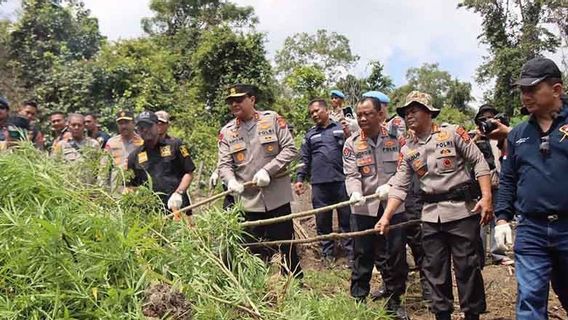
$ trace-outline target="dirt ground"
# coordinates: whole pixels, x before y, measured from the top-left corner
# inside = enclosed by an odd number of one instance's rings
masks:
[[[483,273],[486,294],[487,308],[487,313],[482,315],[481,319],[488,320],[507,320],[515,318],[516,281],[514,274],[514,267],[499,266],[490,264],[485,266]],[[406,299],[407,310],[413,320],[430,320],[434,318],[421,301],[421,295],[418,272],[412,271],[409,277]],[[309,244],[300,246],[300,252],[302,259],[302,267],[306,270],[322,272],[329,272],[320,258],[319,248],[317,244]],[[549,319],[568,320],[567,315],[551,290],[549,302]],[[293,211],[297,212],[311,209],[310,190],[297,199],[292,203]],[[314,217],[298,221],[305,232],[311,237],[316,236]],[[340,274],[344,277],[337,282],[337,286],[330,290],[336,293],[343,288],[347,293],[349,289],[349,271]],[[457,302],[457,289],[454,282],[454,310],[453,319],[462,319]],[[380,275],[375,273],[372,280],[372,291],[378,289],[380,285]],[[347,269],[345,258],[340,258],[337,262],[335,268]],[[337,230],[337,222],[334,217],[335,230]],[[489,264],[491,259],[487,258]]]

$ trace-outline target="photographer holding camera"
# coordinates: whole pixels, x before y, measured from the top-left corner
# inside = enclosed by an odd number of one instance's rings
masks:
[[[479,109],[474,119],[477,127],[473,140],[483,154],[488,164],[491,171],[491,185],[493,194],[497,194],[497,190],[499,183],[499,176],[503,155],[506,154],[505,145],[505,138],[501,138],[492,132],[498,131],[504,128],[508,129],[509,123],[506,117],[498,112],[491,104],[484,104]],[[503,265],[511,265],[515,262],[506,255],[506,247],[504,243],[495,237],[495,219],[491,223],[481,230],[482,248],[482,254],[485,258],[486,238],[487,227],[489,227],[492,241],[490,250],[493,263]],[[497,197],[493,197],[494,203]]]

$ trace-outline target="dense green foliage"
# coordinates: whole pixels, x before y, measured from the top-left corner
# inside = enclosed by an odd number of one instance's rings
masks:
[[[563,0],[523,1],[463,0],[460,5],[481,14],[483,21],[483,33],[480,38],[489,47],[489,55],[478,71],[478,81],[492,86],[483,101],[473,101],[471,94],[472,85],[457,79],[434,62],[411,68],[407,71],[407,83],[397,87],[385,72],[383,63],[375,59],[367,64],[368,75],[356,76],[350,73],[360,57],[351,50],[349,39],[342,34],[325,30],[290,35],[276,53],[272,65],[267,56],[265,48],[266,35],[255,30],[258,21],[253,8],[219,0],[151,0],[150,7],[154,16],[142,20],[146,36],[135,39],[108,42],[100,33],[97,21],[79,0],[23,0],[21,13],[15,21],[0,21],[0,95],[7,96],[14,106],[30,98],[40,102],[42,121],[51,111],[76,112],[92,111],[99,114],[104,127],[114,131],[113,115],[118,109],[145,110],[165,110],[173,114],[174,124],[171,132],[190,143],[193,158],[205,164],[205,172],[212,171],[216,160],[216,137],[219,130],[231,117],[224,100],[224,90],[227,85],[238,82],[253,83],[261,89],[259,109],[270,108],[282,113],[294,127],[296,135],[302,135],[312,124],[307,113],[307,102],[316,97],[328,98],[329,90],[340,89],[347,94],[346,105],[355,105],[364,91],[379,90],[391,95],[391,113],[411,90],[423,90],[433,95],[436,107],[449,109],[441,114],[442,121],[469,119],[473,113],[469,106],[490,102],[510,114],[517,110],[518,96],[510,87],[523,61],[539,53],[555,50],[562,43],[568,45],[567,6]],[[555,24],[560,36],[544,27],[544,23]]]
[[[146,298],[160,283],[182,293],[190,309],[188,315],[176,319],[259,319],[379,319],[385,317],[379,305],[371,306],[358,305],[346,295],[328,296],[298,288],[295,280],[276,275],[278,268],[271,269],[241,246],[241,215],[238,208],[228,212],[212,208],[195,216],[195,228],[187,228],[184,224],[163,219],[157,196],[144,187],[117,199],[96,187],[83,183],[76,174],[87,162],[68,164],[47,157],[29,145],[0,154],[0,244],[0,318],[5,319],[141,319],[155,301]]]

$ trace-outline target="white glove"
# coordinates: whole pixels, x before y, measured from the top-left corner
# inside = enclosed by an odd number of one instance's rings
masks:
[[[269,185],[270,183],[270,177],[268,173],[265,169],[260,169],[254,176],[252,180],[252,182],[256,184],[259,187],[265,187]]]
[[[227,184],[228,191],[229,191],[233,194],[241,194],[244,190],[244,186],[235,179],[232,179],[228,181],[228,186]]]
[[[212,174],[209,179],[209,188],[211,189],[215,188],[215,187],[217,184],[219,176],[217,170],[215,170]]]
[[[182,197],[182,195],[176,192],[174,192],[170,197],[168,200],[167,205],[168,209],[173,210],[177,210],[181,208],[183,202]]]
[[[377,188],[375,193],[378,194],[379,194],[379,199],[382,200],[387,200],[388,198],[388,194],[390,189],[390,185],[387,184],[383,184]]]
[[[507,249],[506,244],[512,244],[512,231],[509,224],[507,222],[506,224],[496,225],[494,231],[494,236],[496,243],[496,245],[499,250],[503,250],[503,251]]]
[[[355,205],[361,206],[365,204],[366,203],[366,199],[363,197],[361,193],[357,192],[354,192],[351,194],[350,201],[356,201]]]

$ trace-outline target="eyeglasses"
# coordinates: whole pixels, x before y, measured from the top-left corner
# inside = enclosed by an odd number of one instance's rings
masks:
[[[543,136],[540,138],[541,142],[539,146],[539,150],[540,152],[544,157],[548,157],[550,154],[550,143],[549,141],[550,139],[548,135],[544,136]]]

